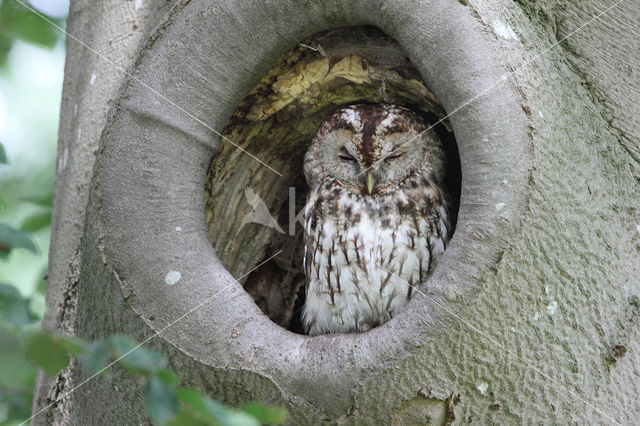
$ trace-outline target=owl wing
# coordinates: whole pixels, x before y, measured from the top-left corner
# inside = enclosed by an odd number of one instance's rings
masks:
[[[305,238],[304,252],[303,265],[305,276],[305,295],[307,295],[309,290],[309,286],[311,281],[310,279],[311,275],[311,266],[313,261],[312,256],[312,251],[311,244],[308,238]]]
[[[375,300],[369,300],[367,291],[360,287],[370,281],[373,268],[371,253],[365,253],[365,246],[372,250],[374,234],[371,220],[362,213],[363,207],[353,200],[353,195],[334,180],[329,180],[310,191],[305,211],[305,251],[304,260],[306,300],[303,316],[303,320],[311,335],[329,332],[347,332],[356,328],[358,319],[362,317],[362,311],[374,310]]]

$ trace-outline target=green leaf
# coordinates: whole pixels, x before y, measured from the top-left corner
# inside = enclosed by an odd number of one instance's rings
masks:
[[[8,164],[8,160],[4,146],[0,142],[0,164]]]
[[[23,327],[37,322],[39,318],[31,312],[29,307],[30,299],[22,297],[16,288],[8,284],[0,283],[0,315],[9,323],[18,327]]]
[[[288,416],[287,410],[283,408],[263,405],[263,404],[254,402],[246,405],[242,408],[242,412],[249,414],[258,420],[261,424],[276,424],[285,422]]]
[[[89,345],[79,358],[89,373],[94,374],[103,369],[111,359],[117,360],[120,365],[131,373],[147,377],[152,376],[166,365],[166,358],[161,354],[143,346],[128,337],[116,335],[101,341],[96,341]],[[165,380],[171,380],[171,373],[177,379],[173,373],[168,370],[162,374]]]
[[[33,392],[31,387],[26,389],[14,390],[5,389],[0,386],[0,425],[8,425],[19,424],[31,416],[32,400],[32,394]],[[2,414],[4,414],[5,419],[2,419]],[[4,413],[1,407],[4,406]]]
[[[5,299],[20,299],[23,297],[22,296],[17,289],[13,286],[9,284],[4,283],[0,283],[0,300]]]
[[[28,42],[38,44],[47,47],[53,47],[59,39],[59,32],[53,26],[42,18],[14,0],[3,0],[0,4],[0,25],[1,35],[10,40],[13,38],[18,38]],[[62,22],[61,20],[53,19],[49,18],[59,26]]]
[[[164,383],[168,385],[172,385],[176,384],[179,380],[179,377],[172,371],[166,368],[160,368],[156,373],[157,377]]]
[[[157,378],[153,377],[147,381],[144,390],[144,398],[147,409],[152,419],[161,424],[167,423],[171,418],[177,414],[178,410],[178,399],[176,395],[176,389],[172,386],[168,386]]]
[[[55,375],[63,369],[69,364],[69,360],[68,349],[65,344],[56,336],[39,333],[30,338],[26,348],[25,355],[27,359],[44,370],[48,375]]]
[[[28,232],[20,231],[15,229],[7,223],[0,222],[0,252],[4,252],[7,253],[13,249],[22,248],[32,251],[34,253],[38,252],[36,247]]]
[[[56,338],[62,346],[68,353],[77,357],[83,354],[87,349],[89,345],[83,340],[79,338],[71,336],[56,336]]]
[[[109,341],[115,357],[119,359],[119,362],[122,367],[135,374],[141,374],[146,375],[155,373],[159,369],[167,365],[167,361],[165,356],[158,352],[152,350],[141,345],[135,341],[127,337],[121,336],[112,336]]]
[[[111,356],[109,343],[105,341],[95,341],[87,346],[86,349],[78,358],[90,375],[97,373],[105,367]]]
[[[21,230],[26,231],[34,232],[46,227],[50,225],[51,221],[51,209],[47,209],[47,211],[42,212],[29,217],[22,224],[20,228]]]
[[[22,201],[33,203],[41,206],[50,208],[53,202],[53,190],[49,190],[36,194],[30,194],[26,196],[21,196],[20,199]]]
[[[182,387],[178,387],[177,392],[178,398],[196,414],[209,424],[219,424],[233,426],[259,426],[259,422],[249,414],[229,409],[225,407],[221,404],[204,395],[194,390]]]
[[[213,424],[218,425],[218,423],[214,423],[204,420],[200,418],[194,413],[185,408],[181,408],[176,415],[166,423],[166,426],[204,426]]]
[[[177,395],[179,399],[196,413],[206,420],[223,424],[227,423],[229,419],[230,410],[226,409],[223,405],[205,396],[194,390],[188,388],[180,387],[177,390]]]
[[[229,417],[227,425],[230,426],[260,426],[260,423],[252,416],[246,413],[242,412],[231,411]]]
[[[16,390],[28,388],[32,390],[36,367],[25,358],[25,348],[26,344],[24,340],[26,333],[16,333],[16,331],[0,325],[0,388],[5,387],[12,390]]]
[[[35,290],[35,293],[42,295],[45,295],[46,291],[47,282],[48,276],[47,272],[48,270],[48,265],[45,265],[42,269],[39,275],[41,277],[37,283]]]

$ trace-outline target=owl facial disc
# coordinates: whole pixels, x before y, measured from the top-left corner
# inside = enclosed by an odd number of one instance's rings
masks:
[[[324,176],[332,176],[351,191],[366,196],[376,196],[387,192],[412,174],[427,167],[427,172],[434,181],[443,181],[445,168],[444,155],[440,140],[421,118],[406,108],[385,104],[357,104],[338,110],[322,123],[305,158],[305,174],[311,186]]]

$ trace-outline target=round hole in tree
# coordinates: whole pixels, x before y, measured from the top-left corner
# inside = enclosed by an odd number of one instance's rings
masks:
[[[455,138],[440,102],[425,84],[397,42],[375,27],[362,26],[339,28],[319,33],[304,39],[281,57],[239,105],[224,128],[223,135],[243,149],[222,141],[220,153],[213,157],[209,168],[205,190],[206,217],[209,236],[219,259],[232,275],[236,276],[261,309],[272,321],[294,332],[304,333],[301,316],[305,299],[303,261],[303,228],[300,219],[309,189],[303,173],[304,156],[320,124],[332,113],[348,105],[359,103],[384,103],[397,105],[410,109],[431,125],[444,144],[448,162],[446,184],[452,199],[452,223],[454,227],[460,196],[461,177],[459,156]],[[245,273],[279,252],[281,252],[252,273]]]

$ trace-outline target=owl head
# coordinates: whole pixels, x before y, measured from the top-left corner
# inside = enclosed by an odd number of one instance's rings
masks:
[[[440,182],[444,179],[446,159],[441,141],[422,119],[406,108],[385,104],[356,104],[337,111],[322,123],[313,139],[304,161],[304,171],[308,184],[312,187],[325,178],[330,177],[334,178],[351,191],[367,196],[375,196],[396,188],[409,176],[418,172],[435,182]]]

